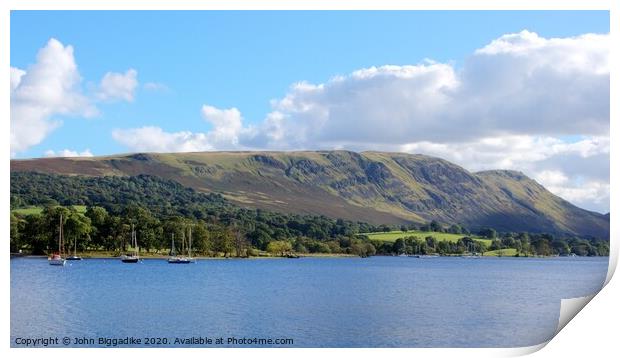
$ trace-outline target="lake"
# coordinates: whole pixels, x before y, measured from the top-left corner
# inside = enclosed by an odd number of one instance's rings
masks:
[[[72,347],[113,345],[114,341],[105,338],[140,338],[141,342],[121,341],[119,346],[184,347],[252,346],[313,347],[510,347],[535,345],[553,336],[559,317],[560,299],[589,295],[600,289],[607,273],[608,258],[493,258],[471,259],[448,257],[422,259],[403,257],[372,257],[367,259],[349,258],[253,259],[199,260],[196,264],[172,265],[163,260],[145,260],[139,264],[125,264],[113,259],[91,259],[68,263],[65,267],[50,266],[44,258],[11,258],[11,347],[21,347],[26,339],[59,337],[60,344],[50,341],[50,346],[64,346],[62,339],[68,336]],[[270,338],[287,344],[268,343]],[[231,336],[239,340],[229,343]],[[283,339],[293,339],[292,345]]]

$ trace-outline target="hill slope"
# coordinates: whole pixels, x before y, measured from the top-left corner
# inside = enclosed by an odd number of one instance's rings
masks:
[[[609,237],[609,217],[581,209],[552,194],[539,184],[520,173],[511,171],[490,171],[472,173],[450,162],[429,156],[378,152],[319,151],[314,152],[216,152],[157,154],[136,154],[89,158],[47,158],[11,161],[11,172],[33,171],[69,175],[110,176],[147,174],[169,179],[199,191],[220,193],[233,202],[243,206],[295,213],[323,215],[378,224],[385,223],[426,222],[433,219],[447,223],[460,223],[473,230],[486,225],[504,231],[557,232],[584,236]]]

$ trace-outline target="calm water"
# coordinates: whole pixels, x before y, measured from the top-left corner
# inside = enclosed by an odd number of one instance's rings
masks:
[[[374,257],[368,259],[346,258],[321,258],[245,260],[206,260],[190,265],[171,265],[162,260],[146,260],[140,264],[126,264],[110,259],[94,259],[71,263],[64,267],[51,267],[45,259],[16,258],[11,260],[11,346],[16,347],[16,338],[69,337],[118,337],[165,337],[172,341],[176,337],[293,338],[293,347],[503,347],[534,345],[548,339],[554,332],[559,317],[560,299],[588,295],[600,289],[607,271],[608,258],[482,259],[445,258],[422,259],[391,257]]]

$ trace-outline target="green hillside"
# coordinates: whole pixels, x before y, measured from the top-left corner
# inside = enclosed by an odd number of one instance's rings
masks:
[[[609,238],[609,218],[604,215],[583,210],[552,194],[539,184],[520,173],[511,171],[491,171],[472,173],[454,164],[438,158],[400,153],[332,151],[314,151],[310,152],[216,152],[157,154],[136,154],[88,158],[47,158],[11,161],[11,172],[36,172],[103,177],[149,175],[172,181],[198,192],[219,194],[237,205],[286,213],[319,215],[378,224],[396,224],[423,223],[435,220],[445,224],[459,224],[474,232],[484,227],[492,227],[499,231],[543,232]]]

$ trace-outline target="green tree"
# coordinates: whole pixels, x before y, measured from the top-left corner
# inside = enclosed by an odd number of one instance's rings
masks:
[[[76,247],[83,252],[90,244],[91,221],[89,218],[75,211],[70,211],[63,228],[65,240],[68,251],[72,251]]]
[[[211,230],[212,237],[213,247],[215,251],[223,253],[225,257],[229,257],[232,253],[234,249],[234,240],[233,235],[229,228],[227,228],[220,226],[218,226]]]
[[[105,208],[97,206],[91,206],[86,209],[85,216],[90,219],[91,223],[91,233],[90,233],[92,244],[97,248],[105,246],[105,241],[109,234],[109,227],[106,225],[108,221],[108,214]]]
[[[10,215],[10,252],[17,252],[21,249],[22,243],[20,239],[20,234],[19,229],[20,219],[12,213]]]
[[[270,253],[274,254],[278,254],[282,256],[286,253],[291,251],[292,250],[292,246],[290,242],[289,241],[281,240],[277,240],[279,241],[274,241],[270,242],[267,246],[267,251]]]

